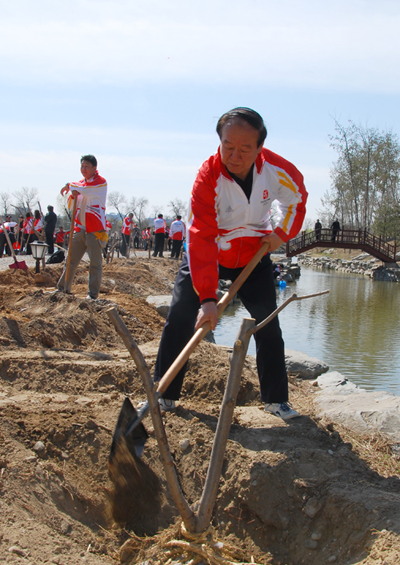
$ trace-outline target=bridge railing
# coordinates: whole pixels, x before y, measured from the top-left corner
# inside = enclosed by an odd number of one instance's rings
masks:
[[[357,230],[347,229],[340,230],[334,235],[331,229],[323,228],[319,232],[314,231],[303,232],[293,239],[288,242],[288,251],[292,253],[303,248],[314,246],[320,242],[326,247],[326,243],[330,243],[333,247],[338,246],[343,247],[347,245],[350,247],[369,247],[394,260],[396,255],[396,246],[385,241],[381,236],[377,236],[364,229]]]

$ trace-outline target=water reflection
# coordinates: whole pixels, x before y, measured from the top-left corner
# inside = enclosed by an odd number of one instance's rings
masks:
[[[287,348],[305,352],[326,362],[332,371],[338,371],[359,385],[367,389],[382,389],[400,395],[400,340],[399,323],[400,301],[400,284],[374,281],[362,276],[327,272],[302,267],[301,278],[294,284],[290,284],[284,289],[278,291],[278,306],[294,292],[300,295],[310,294],[329,289],[328,295],[292,303],[280,313],[280,322]],[[240,303],[227,308],[215,331],[215,339],[218,344],[232,345],[239,329],[242,318],[249,315]],[[249,348],[249,354],[256,354],[253,338]]]

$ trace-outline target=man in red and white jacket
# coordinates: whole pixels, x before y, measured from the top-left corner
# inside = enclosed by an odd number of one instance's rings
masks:
[[[133,219],[133,213],[131,212],[124,218],[121,231],[122,233],[122,239],[121,254],[126,256],[127,252],[127,249],[129,249],[130,236],[132,231],[135,226]]]
[[[158,256],[163,257],[163,253],[165,240],[165,233],[167,225],[163,218],[163,214],[158,214],[158,217],[154,221],[155,245],[154,253],[153,254],[153,258]]]
[[[163,332],[155,368],[154,380],[159,381],[193,335],[193,331],[208,321],[215,328],[217,321],[217,292],[219,278],[234,281],[264,242],[268,242],[269,250],[244,283],[238,293],[243,303],[258,324],[276,309],[276,298],[270,254],[283,243],[296,236],[304,220],[307,195],[301,174],[291,163],[262,146],[267,134],[262,117],[250,108],[236,108],[220,117],[216,128],[221,141],[217,153],[204,162],[199,171],[192,190],[187,227],[187,250],[175,283],[172,303]],[[265,411],[287,420],[300,415],[288,405],[288,382],[285,364],[284,345],[278,319],[276,318],[255,334],[257,362],[261,396]],[[173,409],[180,394],[184,376],[184,367],[177,375],[164,394],[160,403],[163,409]],[[279,205],[274,227],[270,223],[271,204],[276,200]]]
[[[141,235],[143,243],[143,249],[146,251],[148,248],[149,241],[151,238],[151,230],[149,225],[147,228],[143,230]]]
[[[186,235],[186,229],[185,225],[182,221],[182,216],[177,214],[176,219],[170,226],[170,231],[169,235],[172,240],[171,258],[179,259],[179,256],[183,240]]]
[[[61,190],[61,196],[69,194],[68,206],[72,209],[73,199],[77,197],[77,204],[73,237],[70,236],[69,251],[71,258],[69,280],[65,282],[65,268],[57,286],[59,291],[70,292],[72,281],[83,255],[87,251],[90,260],[89,275],[89,288],[88,299],[97,299],[100,289],[102,277],[102,250],[106,245],[108,238],[105,228],[105,216],[107,189],[107,181],[97,172],[97,159],[92,155],[86,155],[81,158],[81,172],[83,179],[79,181],[67,183]]]
[[[3,225],[8,234],[11,245],[14,245],[15,241],[15,235],[14,231],[18,224],[15,222],[11,221],[11,216],[7,214],[6,220]],[[7,239],[3,231],[2,225],[0,225],[0,258],[2,258],[4,252],[9,256],[11,256],[12,252],[8,244]]]

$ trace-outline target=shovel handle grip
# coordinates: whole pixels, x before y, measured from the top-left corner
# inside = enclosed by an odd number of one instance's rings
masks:
[[[166,372],[159,382],[157,390],[158,397],[162,395],[189,358],[191,354],[200,342],[205,336],[211,328],[210,322],[206,322],[203,326],[199,328]],[[269,250],[269,243],[265,241],[250,261],[244,268],[231,286],[228,292],[221,298],[217,304],[218,318],[222,313],[231,301],[255,267]]]

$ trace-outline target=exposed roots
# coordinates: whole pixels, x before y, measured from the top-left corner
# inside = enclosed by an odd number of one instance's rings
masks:
[[[134,536],[124,543],[120,551],[120,561],[125,565],[131,565],[145,561],[154,565],[167,565],[173,562],[184,562],[193,565],[203,562],[213,565],[243,565],[255,563],[252,556],[247,560],[242,550],[229,543],[219,541],[211,527],[205,532],[198,534],[187,532],[184,526],[181,522],[180,524],[175,525],[151,538],[141,538]],[[270,562],[270,555],[266,555],[266,563]]]

